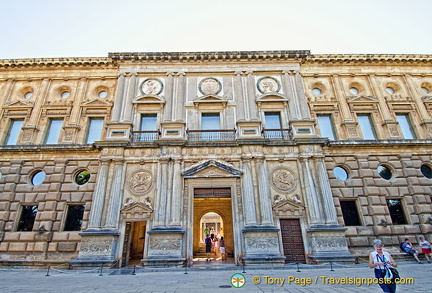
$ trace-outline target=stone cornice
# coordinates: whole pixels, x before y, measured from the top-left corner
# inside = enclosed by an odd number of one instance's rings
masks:
[[[152,61],[160,61],[164,62],[169,61],[221,61],[228,60],[232,61],[235,60],[239,61],[262,60],[276,60],[299,59],[303,59],[310,55],[310,50],[280,50],[278,51],[228,51],[206,52],[127,52],[109,53],[109,57],[116,61],[137,61],[141,60]]]
[[[308,55],[304,63],[308,64],[309,63],[377,63],[381,62],[392,63],[432,63],[432,55],[408,54],[317,54],[315,55]]]
[[[84,58],[78,57],[80,58],[43,58],[21,59],[0,59],[0,68],[9,68],[32,67],[53,67],[76,66],[106,66],[113,65],[111,58],[99,57]]]

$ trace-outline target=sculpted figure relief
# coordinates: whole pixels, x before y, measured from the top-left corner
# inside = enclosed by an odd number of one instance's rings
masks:
[[[163,86],[162,82],[159,80],[155,78],[149,78],[145,80],[144,80],[141,85],[141,90],[142,94],[147,95],[158,95],[162,92]]]
[[[213,78],[208,78],[204,79],[200,82],[199,87],[200,92],[204,95],[217,95],[221,90],[221,85],[219,81],[217,79]]]
[[[294,189],[295,185],[295,179],[293,174],[289,171],[285,169],[279,169],[274,172],[272,176],[272,180],[273,184],[276,188],[286,192],[290,191],[290,190]]]
[[[152,175],[145,171],[140,171],[135,173],[130,177],[129,184],[129,189],[134,193],[139,194],[147,192],[150,188],[152,183]]]

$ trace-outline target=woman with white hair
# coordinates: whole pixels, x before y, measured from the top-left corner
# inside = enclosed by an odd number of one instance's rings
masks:
[[[375,250],[370,253],[369,260],[369,267],[374,269],[375,276],[379,281],[379,285],[383,291],[383,292],[392,293],[396,292],[396,284],[390,282],[388,279],[386,281],[385,277],[390,268],[398,267],[396,263],[388,252],[383,251],[383,244],[381,240],[375,239],[373,245]]]

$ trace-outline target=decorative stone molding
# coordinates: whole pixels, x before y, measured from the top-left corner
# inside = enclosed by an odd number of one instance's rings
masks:
[[[186,178],[214,177],[240,177],[243,173],[243,172],[234,167],[224,163],[214,160],[207,160],[209,161],[201,162],[192,166],[181,173]],[[200,172],[208,168],[212,168],[205,172]]]

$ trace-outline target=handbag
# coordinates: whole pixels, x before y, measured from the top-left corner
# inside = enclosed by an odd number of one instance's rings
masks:
[[[381,261],[384,265],[385,269],[384,278],[388,279],[392,279],[391,280],[393,284],[395,281],[395,279],[400,279],[400,275],[397,269],[389,267],[387,263],[385,262],[385,258],[381,258],[377,253],[377,259],[378,257],[380,262]]]

